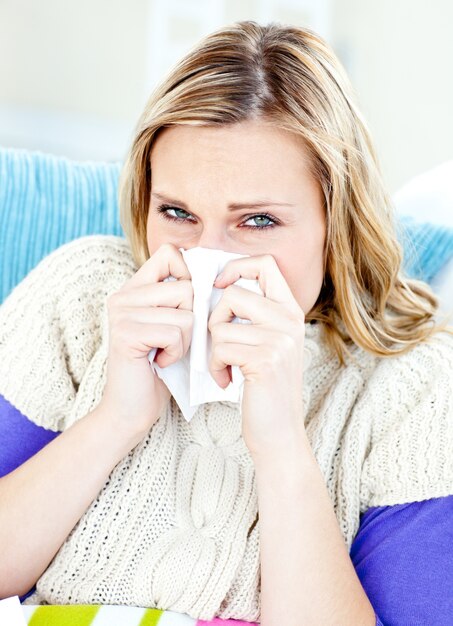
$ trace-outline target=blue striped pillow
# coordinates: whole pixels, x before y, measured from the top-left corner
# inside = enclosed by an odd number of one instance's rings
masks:
[[[62,157],[19,149],[0,148],[0,277],[0,303],[6,297],[17,283],[21,281],[40,260],[59,246],[81,236],[93,234],[111,234],[125,237],[119,222],[117,193],[118,179],[121,167],[120,163],[85,162],[79,163]]]

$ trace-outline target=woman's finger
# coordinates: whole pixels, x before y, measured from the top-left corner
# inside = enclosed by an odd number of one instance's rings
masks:
[[[221,280],[214,283],[216,287],[221,288],[226,285],[234,283],[241,278],[247,279],[258,280],[259,285],[265,297],[271,300],[293,306],[297,303],[284,277],[281,272],[275,259],[271,254],[245,257],[228,261],[222,271],[222,275]]]
[[[140,284],[132,288],[122,289],[114,294],[112,296],[119,305],[125,305],[151,307],[161,306],[163,302],[169,307],[193,311],[193,287],[190,279],[182,279],[180,280],[165,281],[154,283]]]
[[[137,286],[142,284],[155,283],[162,281],[169,276],[172,276],[178,280],[183,279],[191,279],[191,276],[180,250],[174,244],[166,243],[159,247],[156,251],[138,270],[128,281],[128,286]]]
[[[214,325],[220,322],[229,322],[235,317],[249,320],[253,324],[261,324],[266,325],[271,324],[277,326],[281,323],[286,323],[289,313],[286,305],[271,300],[234,284],[228,286],[211,314],[208,323],[208,329],[212,332]],[[299,316],[301,311],[297,304]]]

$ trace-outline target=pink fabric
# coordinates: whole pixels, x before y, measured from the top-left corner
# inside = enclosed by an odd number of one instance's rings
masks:
[[[215,617],[214,619],[207,621],[203,619],[197,620],[197,626],[253,626],[257,626],[260,624],[257,622],[245,622],[239,619],[220,619],[220,617]]]

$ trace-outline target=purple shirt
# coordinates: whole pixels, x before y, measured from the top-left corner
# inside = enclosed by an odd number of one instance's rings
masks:
[[[376,613],[376,626],[453,626],[453,495],[445,497],[404,504],[369,508],[360,518],[360,525],[351,547],[350,557],[363,587]],[[0,395],[0,477],[12,471],[60,434],[35,425],[12,406]],[[34,591],[34,588],[20,598],[21,602]]]
[[[376,626],[453,626],[453,495],[410,503],[369,508],[360,518],[360,525],[351,547],[350,557],[367,596],[381,621]]]

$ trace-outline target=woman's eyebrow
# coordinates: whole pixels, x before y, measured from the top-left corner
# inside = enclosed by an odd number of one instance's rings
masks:
[[[238,203],[230,203],[227,208],[232,211],[245,208],[256,208],[274,206],[280,206],[293,207],[296,205],[287,203],[275,202],[271,200],[265,199],[261,199],[250,202]],[[152,192],[152,196],[157,199],[164,202],[175,205],[179,206],[185,210],[188,210],[188,206],[183,202],[176,199],[170,198],[164,194],[156,192]]]

